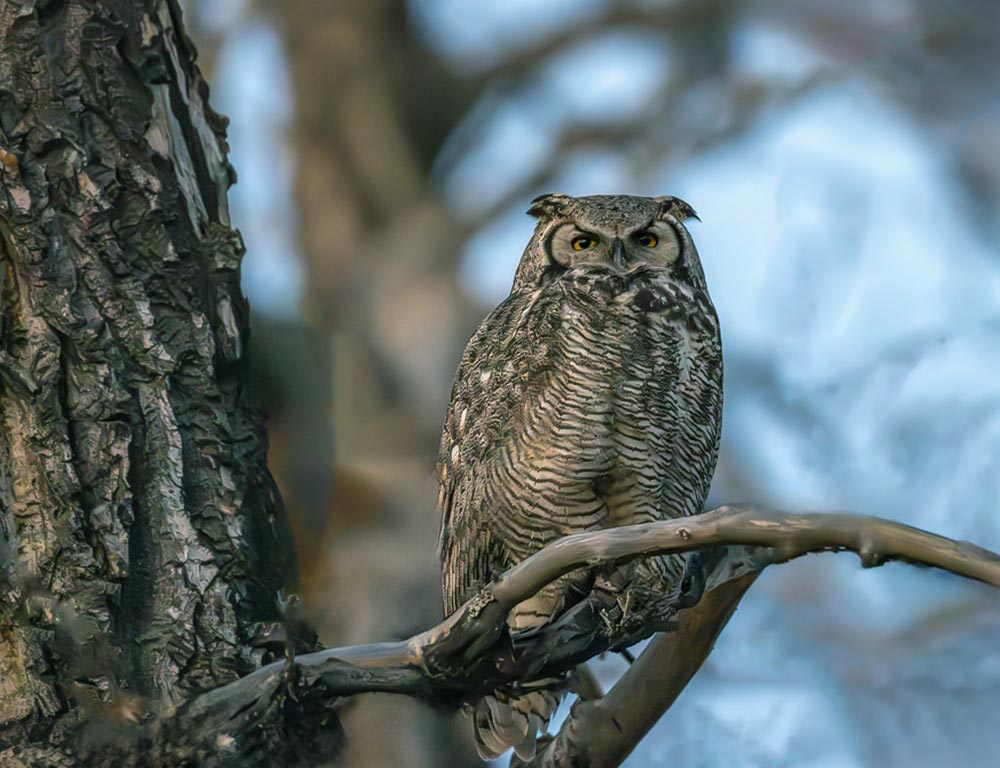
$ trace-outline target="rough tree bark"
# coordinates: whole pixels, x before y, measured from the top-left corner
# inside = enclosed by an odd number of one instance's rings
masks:
[[[92,739],[133,717],[148,702],[172,703],[233,680],[259,666],[266,651],[253,642],[280,618],[277,597],[294,579],[294,558],[278,495],[266,468],[263,419],[246,390],[247,305],[238,287],[242,242],[229,223],[226,194],[234,175],[226,159],[223,120],[212,111],[174,0],[19,0],[0,4],[0,299],[0,765],[71,765],[69,739],[84,718],[103,723]]]

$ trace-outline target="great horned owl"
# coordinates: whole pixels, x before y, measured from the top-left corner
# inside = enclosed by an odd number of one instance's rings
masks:
[[[537,198],[528,212],[539,220],[518,267],[510,295],[484,320],[467,346],[457,372],[442,437],[438,464],[442,579],[445,609],[450,614],[494,577],[559,537],[574,533],[700,513],[708,491],[719,447],[722,401],[722,360],[719,327],[696,250],[683,221],[695,214],[689,205],[674,197],[593,196],[576,198],[554,193]],[[546,689],[499,692],[479,703],[474,712],[476,742],[482,757],[495,757],[511,746],[526,760],[534,753],[536,732],[547,724],[559,698]],[[513,633],[546,623],[593,587],[593,575],[578,571],[565,576],[513,610],[507,622]],[[631,582],[665,594],[677,584],[684,562],[676,556],[640,561],[618,568],[612,589],[628,590]]]

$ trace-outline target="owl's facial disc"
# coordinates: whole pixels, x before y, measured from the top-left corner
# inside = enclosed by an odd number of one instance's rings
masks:
[[[611,265],[625,270],[638,264],[668,266],[674,263],[680,254],[680,241],[674,228],[668,222],[656,220],[641,226],[626,230],[609,232],[590,229],[573,222],[563,224],[557,227],[550,240],[550,255],[555,263],[565,268],[594,264]]]

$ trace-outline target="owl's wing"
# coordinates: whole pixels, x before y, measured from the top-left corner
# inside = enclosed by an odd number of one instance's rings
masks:
[[[466,347],[454,381],[450,405],[445,420],[437,466],[439,482],[438,504],[441,517],[439,545],[442,564],[442,585],[446,613],[452,613],[479,588],[512,564],[499,538],[491,530],[492,505],[496,502],[490,486],[496,475],[498,453],[508,435],[520,422],[524,403],[550,364],[547,351],[546,312],[537,312],[540,294],[536,292],[513,293],[484,320]]]

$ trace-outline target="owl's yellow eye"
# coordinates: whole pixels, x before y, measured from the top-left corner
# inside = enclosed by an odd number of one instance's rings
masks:
[[[582,236],[574,238],[571,243],[574,250],[579,251],[587,250],[596,246],[597,242],[595,238],[588,236]]]
[[[658,238],[653,234],[648,232],[644,232],[636,235],[636,240],[642,247],[652,248],[656,246],[658,242]]]

